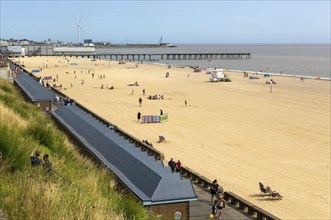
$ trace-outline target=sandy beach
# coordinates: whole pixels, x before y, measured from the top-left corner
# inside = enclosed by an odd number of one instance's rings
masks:
[[[116,61],[105,61],[68,57],[66,61],[65,57],[25,57],[19,59],[28,70],[44,68],[42,72],[35,73],[36,76],[47,76],[58,77],[57,85],[63,84],[61,91],[138,138],[152,142],[154,147],[164,153],[167,161],[172,157],[176,160],[180,159],[182,164],[212,180],[216,178],[226,191],[231,191],[262,208],[283,219],[330,219],[330,85],[330,81],[326,81],[307,79],[303,82],[298,78],[276,76],[272,77],[277,84],[273,85],[271,94],[270,86],[264,83],[271,78],[245,79],[241,73],[227,73],[232,82],[211,83],[204,71],[196,73],[190,68],[177,68],[158,65],[138,64],[134,63],[120,64]],[[137,112],[147,115],[158,115],[161,109],[170,116],[166,123],[143,124],[137,121]],[[260,195],[259,181],[283,195],[283,201],[274,201]],[[148,95],[165,95],[163,100],[147,100]],[[167,143],[158,143],[158,135],[166,136]],[[137,81],[140,86],[127,86]],[[140,96],[142,100],[142,107],[138,101]],[[166,72],[170,74],[169,78],[164,77]],[[143,96],[143,88],[147,96]],[[113,85],[113,90],[107,89]],[[187,106],[183,103],[187,100]]]

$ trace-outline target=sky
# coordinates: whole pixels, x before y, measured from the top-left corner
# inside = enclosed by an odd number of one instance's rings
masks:
[[[80,32],[80,42],[84,39],[91,39],[95,41],[107,41],[113,43],[158,43],[162,34],[163,42],[174,43],[330,43],[330,0],[300,1],[296,0],[284,1],[279,0],[275,1],[258,0],[254,1],[245,0],[217,1],[115,1],[108,0],[98,1],[77,0],[71,1],[58,0],[54,1],[46,0],[42,1],[34,0],[0,0],[0,38],[29,39],[37,41],[43,41],[49,39],[75,43],[78,41],[77,24],[81,26],[84,32]]]

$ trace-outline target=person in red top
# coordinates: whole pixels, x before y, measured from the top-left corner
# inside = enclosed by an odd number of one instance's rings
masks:
[[[180,160],[178,160],[176,164],[176,171],[180,173],[181,172],[181,168],[182,168]]]

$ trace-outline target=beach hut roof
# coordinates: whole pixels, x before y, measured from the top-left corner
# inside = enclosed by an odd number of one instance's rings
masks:
[[[19,86],[30,99],[32,101],[52,101],[54,98],[54,93],[48,89],[43,86],[30,76],[27,74],[20,71],[16,78],[14,78],[15,83]]]
[[[95,156],[107,166],[129,190],[133,192],[143,203],[143,205],[151,205],[196,200],[197,197],[193,188],[191,181],[187,179],[182,179],[178,173],[172,173],[170,169],[163,166],[163,162],[155,160],[154,156],[149,156],[146,152],[142,151],[134,145],[104,124],[98,121],[90,114],[75,106],[62,106],[52,113],[55,119],[59,122],[73,135]]]

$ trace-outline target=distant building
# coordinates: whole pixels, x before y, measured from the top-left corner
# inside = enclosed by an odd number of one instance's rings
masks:
[[[20,41],[20,44],[23,45],[29,45],[30,43],[31,42],[27,40],[24,40]]]
[[[9,46],[9,43],[7,41],[1,40],[0,41],[0,47],[5,47]]]
[[[95,55],[96,53],[96,51],[95,47],[54,47],[54,55]]]
[[[0,41],[0,53],[6,52],[9,50],[7,48],[9,44],[7,41],[1,40]]]
[[[92,39],[84,39],[84,44],[91,44],[92,43]]]
[[[25,56],[25,48],[24,48],[21,46],[17,46],[9,45],[11,46],[7,46],[7,51],[13,56]]]

